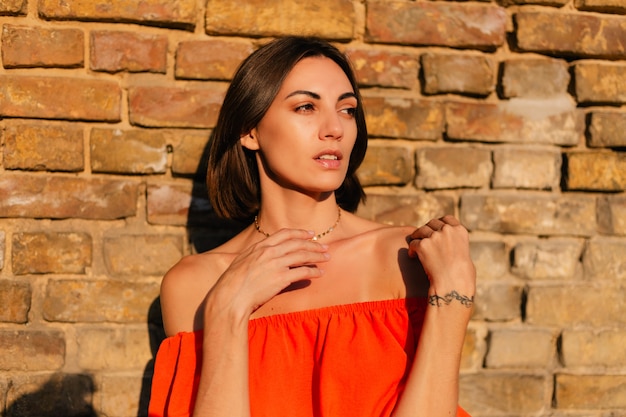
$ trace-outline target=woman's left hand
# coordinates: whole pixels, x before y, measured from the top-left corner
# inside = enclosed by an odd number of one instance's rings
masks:
[[[475,290],[475,268],[470,256],[469,245],[469,233],[455,217],[448,215],[437,219],[432,219],[427,224],[416,229],[411,235],[409,245],[409,256],[418,257],[431,283],[431,290],[436,294],[448,294],[453,291],[468,297],[473,297]]]

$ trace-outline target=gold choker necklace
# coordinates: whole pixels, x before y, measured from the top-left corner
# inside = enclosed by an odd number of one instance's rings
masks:
[[[325,231],[313,237],[311,240],[316,241],[320,239],[334,230],[337,225],[339,224],[341,217],[341,210],[339,206],[338,207],[338,215],[335,223]],[[254,224],[257,231],[258,232],[266,236],[266,237],[270,237],[270,234],[261,229],[259,224],[258,221],[258,215],[255,215],[254,220]]]

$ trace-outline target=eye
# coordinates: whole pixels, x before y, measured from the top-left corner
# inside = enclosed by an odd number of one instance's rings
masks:
[[[355,116],[357,108],[355,107],[348,107],[340,110],[341,112],[350,116],[353,117]]]
[[[314,107],[312,103],[307,103],[297,106],[295,109],[296,112],[310,112],[314,110]]]

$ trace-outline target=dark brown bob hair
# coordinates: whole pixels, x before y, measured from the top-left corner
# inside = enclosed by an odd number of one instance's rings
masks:
[[[355,117],[357,128],[357,138],[351,154],[347,173],[343,183],[335,192],[338,206],[353,213],[366,196],[355,172],[362,162],[367,148],[367,130],[362,102],[352,67],[346,56],[328,42],[317,38],[292,36],[271,41],[254,52],[241,63],[226,93],[209,147],[207,182],[210,200],[214,210],[220,217],[241,221],[249,221],[258,211],[260,204],[259,176],[255,153],[243,147],[239,139],[257,126],[264,116],[277,94],[285,78],[297,63],[307,57],[326,57],[334,61],[345,73],[357,97]]]

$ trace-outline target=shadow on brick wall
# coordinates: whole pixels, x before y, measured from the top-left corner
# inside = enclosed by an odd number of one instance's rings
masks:
[[[154,361],[159,347],[165,336],[160,305],[160,299],[158,296],[151,304],[147,316],[147,321],[152,357],[145,366],[140,395],[138,404],[137,417],[144,417],[148,415],[148,407],[149,403],[152,378],[154,370]]]
[[[95,388],[94,381],[91,375],[85,374],[63,374],[59,373],[52,376],[36,391],[23,394],[11,403],[4,412],[3,417],[98,417],[92,406],[92,399]]]

